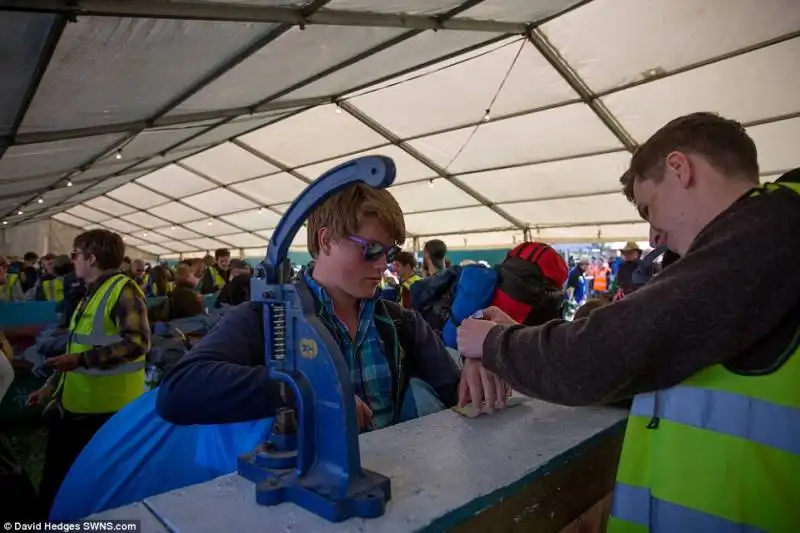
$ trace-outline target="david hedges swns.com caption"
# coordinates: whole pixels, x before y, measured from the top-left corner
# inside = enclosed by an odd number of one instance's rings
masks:
[[[84,532],[88,531],[109,532],[127,532],[136,533],[141,532],[141,526],[140,521],[124,520],[109,520],[103,521],[86,520],[82,521],[62,522],[4,522],[2,531],[26,532],[24,531]]]

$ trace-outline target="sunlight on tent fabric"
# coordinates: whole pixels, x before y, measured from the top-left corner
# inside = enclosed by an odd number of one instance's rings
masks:
[[[800,98],[797,59],[800,55],[800,3],[795,0],[592,0],[485,0],[479,3],[454,0],[335,0],[325,6],[335,10],[441,16],[452,11],[458,19],[533,24],[529,35],[465,29],[433,31],[359,25],[284,27],[275,23],[83,16],[66,26],[49,61],[40,56],[59,14],[4,11],[0,32],[16,45],[0,58],[0,71],[9,73],[0,114],[0,202],[0,231],[29,227],[32,236],[62,225],[73,231],[104,227],[124,234],[126,245],[144,256],[202,257],[220,247],[261,257],[280,218],[299,194],[325,172],[355,157],[380,154],[394,160],[397,178],[390,189],[405,214],[408,251],[432,238],[441,238],[451,248],[508,248],[528,237],[555,243],[646,241],[649,228],[620,191],[619,178],[630,163],[631,152],[667,121],[687,112],[714,111],[742,122],[758,147],[762,181],[769,181],[800,164]],[[305,227],[291,245],[296,252],[307,249]],[[31,85],[38,62],[45,64],[39,85]],[[304,0],[288,0],[281,5],[309,5]],[[252,10],[270,2],[247,2]]]

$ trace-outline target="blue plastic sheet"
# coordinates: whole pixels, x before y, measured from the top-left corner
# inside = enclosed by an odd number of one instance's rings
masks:
[[[25,302],[0,302],[0,325],[4,328],[13,328],[42,325],[50,323],[56,320],[56,309],[57,303],[52,301],[27,301]],[[216,294],[203,295],[204,308],[212,309],[216,300]],[[148,306],[151,307],[165,300],[164,297],[147,299]]]
[[[263,441],[271,429],[272,419],[223,425],[176,426],[161,419],[155,410],[158,388],[145,394],[121,410],[104,425],[76,460],[61,487],[50,514],[50,520],[77,520],[98,512],[140,501],[151,496],[210,480],[235,471],[237,457],[252,450]]]

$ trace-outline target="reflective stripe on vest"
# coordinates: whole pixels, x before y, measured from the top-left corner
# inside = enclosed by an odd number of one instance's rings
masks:
[[[57,277],[41,281],[44,296],[47,301],[59,301],[63,300],[63,278]]]
[[[791,431],[786,428],[800,428],[800,409],[793,408],[730,392],[684,386],[677,386],[666,390],[640,395],[635,398],[630,415],[648,417],[656,416],[661,420],[667,420],[694,427],[745,439],[800,456],[800,431]]]

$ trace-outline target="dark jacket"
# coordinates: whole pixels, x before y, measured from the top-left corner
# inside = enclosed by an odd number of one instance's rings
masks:
[[[283,404],[278,384],[271,379],[264,364],[265,360],[260,310],[257,305],[248,302],[233,308],[225,314],[221,320],[165,377],[159,389],[157,406],[160,416],[173,423],[182,425],[231,423],[271,417]],[[417,313],[405,310],[395,303],[382,301],[376,307],[376,324],[387,352],[387,359],[392,360],[389,350],[397,348],[405,362],[399,370],[392,364],[394,382],[399,389],[397,397],[402,398],[407,388],[410,377],[417,377],[432,386],[442,402],[448,406],[456,405],[459,371],[441,341]]]
[[[800,324],[800,284],[779,282],[785,278],[786,265],[800,265],[800,248],[796,246],[800,217],[800,196],[788,189],[742,198],[704,228],[696,238],[687,253],[638,290],[616,303],[594,310],[587,319],[568,322],[555,320],[538,327],[496,326],[485,339],[483,360],[486,367],[508,380],[515,389],[550,402],[571,405],[584,405],[609,401],[677,385],[704,368],[720,363],[737,373],[773,372],[785,359],[788,347]]]
[[[218,294],[215,304],[215,308],[219,308],[223,305],[237,305],[250,300],[250,287],[251,275],[247,273],[243,273],[229,280]]]
[[[78,307],[86,291],[83,281],[78,279],[73,271],[65,274],[63,279],[64,295],[63,300],[57,304],[56,310],[61,315],[59,327],[63,329],[68,327],[73,314]]]

